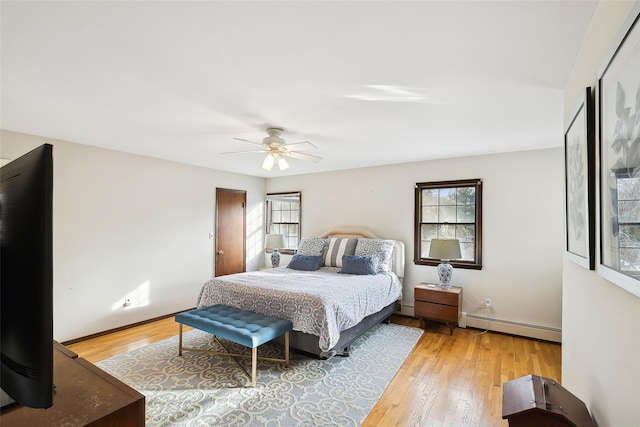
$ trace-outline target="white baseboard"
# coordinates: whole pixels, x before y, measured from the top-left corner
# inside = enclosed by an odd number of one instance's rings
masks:
[[[490,316],[474,314],[463,312],[458,326],[462,328],[469,327],[480,329],[487,329],[491,331],[499,332],[554,342],[562,343],[562,330],[558,328],[554,328],[545,326],[530,324],[492,317]],[[410,316],[414,316],[413,306],[403,304],[401,308],[401,314]]]

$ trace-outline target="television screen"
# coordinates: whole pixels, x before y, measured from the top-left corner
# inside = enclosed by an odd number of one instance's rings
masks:
[[[1,359],[0,386],[4,392],[17,403],[33,408],[47,408],[53,405],[53,294],[52,228],[53,170],[52,145],[45,144],[0,168],[0,347]]]

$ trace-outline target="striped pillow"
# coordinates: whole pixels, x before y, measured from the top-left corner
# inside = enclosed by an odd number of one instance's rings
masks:
[[[342,267],[342,255],[354,255],[358,239],[356,238],[331,238],[328,243],[324,261],[325,266],[334,267]]]

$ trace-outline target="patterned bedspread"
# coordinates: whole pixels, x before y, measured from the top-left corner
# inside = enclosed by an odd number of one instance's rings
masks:
[[[365,317],[378,311],[397,300],[401,297],[402,285],[394,273],[380,273],[376,275],[355,275],[338,273],[338,268],[325,267],[313,272],[300,271],[282,267],[260,271],[235,274],[213,278],[204,284],[197,301],[197,308],[209,306],[215,304],[222,304],[262,314],[292,320],[294,330],[319,336],[319,345],[322,352],[327,352],[337,344],[341,332],[357,324]]]

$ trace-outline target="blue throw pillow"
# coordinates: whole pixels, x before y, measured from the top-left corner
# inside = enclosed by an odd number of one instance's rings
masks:
[[[304,271],[313,271],[318,270],[322,266],[323,262],[323,257],[320,255],[316,256],[308,255],[295,254],[291,259],[287,267],[291,269],[299,270]]]
[[[373,275],[377,274],[378,268],[378,256],[366,256],[344,255],[342,258],[342,267],[339,273],[363,275]]]

